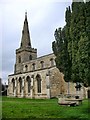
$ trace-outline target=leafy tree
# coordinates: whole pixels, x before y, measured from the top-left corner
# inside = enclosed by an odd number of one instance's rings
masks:
[[[77,55],[79,57],[77,57],[79,65],[79,77],[80,81],[82,81],[85,85],[89,84],[87,82],[87,76],[89,75],[87,75],[89,71],[88,70],[88,61],[87,63],[88,57],[88,43],[87,45],[88,41],[88,38],[85,36],[81,36],[80,40],[78,44],[78,48],[79,47]]]
[[[66,10],[66,13],[65,18],[66,24],[62,30],[60,29],[62,28],[56,29],[55,34],[55,40],[52,45],[53,50],[55,55],[56,55],[56,64],[60,71],[64,73],[64,77],[65,81],[82,82],[85,84],[83,85],[90,85],[90,71],[89,73],[90,67],[90,2],[88,2],[84,3],[83,0],[81,1],[83,2],[73,2],[72,5],[72,11],[69,6]]]
[[[62,73],[63,69],[64,69],[64,53],[63,55],[64,51],[64,41],[63,40],[61,28],[60,28],[57,30],[56,28],[55,32],[54,37],[55,35],[56,42],[55,40],[52,44],[52,46],[54,53],[57,57],[56,58],[56,62],[57,64],[56,65]]]
[[[86,0],[85,8],[85,12],[86,16],[85,15],[86,19],[86,30],[87,44],[87,55],[88,53],[87,58],[87,70],[86,74],[87,72],[86,77],[87,81],[89,86],[90,86],[90,0],[88,3],[88,0]]]
[[[60,69],[59,70],[64,73],[64,77],[65,81],[67,81],[71,80],[70,75],[70,69],[71,65],[68,51],[67,48],[68,50],[67,46],[68,42],[65,35],[65,28],[62,29],[62,31],[60,27],[57,31],[57,28],[55,32],[55,37],[56,41],[53,42],[52,45],[53,50],[55,55],[56,55],[56,64],[57,62],[56,66]]]
[[[70,31],[71,17],[71,12],[70,5],[67,9],[66,7],[65,21],[66,21],[65,32],[65,46],[66,50],[65,48],[66,51],[65,51],[67,58],[66,56],[67,62],[66,60],[67,66],[65,70],[67,73],[67,77],[66,78],[67,80],[65,81],[69,80],[67,81],[71,81],[72,67],[72,52],[71,47],[72,49],[72,43],[70,35]]]
[[[68,45],[69,37],[71,36],[68,36],[69,32],[70,22],[67,21],[70,21],[71,16],[71,12],[70,8],[71,7],[67,8],[66,15],[66,20],[67,24],[61,31],[61,28],[57,29],[59,30],[56,29],[54,36],[55,34],[55,40],[57,40],[53,42],[52,45],[53,50],[55,55],[56,55],[56,65],[59,69],[60,71],[64,73],[64,77],[65,81],[71,81],[71,60],[68,50]]]

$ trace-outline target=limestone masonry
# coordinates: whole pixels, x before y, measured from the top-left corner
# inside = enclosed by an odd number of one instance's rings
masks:
[[[37,49],[32,48],[31,43],[30,37],[28,24],[27,17],[27,13],[25,13],[25,18],[22,33],[22,35],[20,47],[19,49],[16,49],[16,61],[14,69],[14,74],[8,76],[8,96],[17,97],[37,98],[48,98],[56,97],[60,94],[67,94],[68,90],[68,83],[65,82],[63,78],[64,75],[61,73],[60,72],[56,66],[55,61],[55,56],[53,53],[51,54],[46,55],[41,57],[37,57]],[[70,88],[69,92],[73,94],[76,94],[77,90],[76,92],[75,84],[74,83],[70,83]],[[79,94],[83,97],[86,97],[86,89],[82,86],[80,90],[79,89]]]

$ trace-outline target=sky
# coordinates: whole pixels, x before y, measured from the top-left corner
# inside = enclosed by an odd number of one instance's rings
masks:
[[[21,38],[22,34],[23,25],[25,17],[25,13],[27,10],[27,17],[29,26],[29,30],[30,34],[31,42],[33,48],[37,48],[38,56],[38,57],[52,53],[52,43],[55,39],[54,37],[54,33],[56,28],[63,27],[65,24],[65,13],[66,7],[70,6],[71,4],[71,0],[29,0],[0,0],[0,50],[0,63],[3,63],[1,64],[0,65],[0,77],[2,78],[3,82],[4,83],[8,83],[8,75],[13,74],[14,72],[14,66],[16,58],[16,53],[15,55],[16,49],[20,47]]]

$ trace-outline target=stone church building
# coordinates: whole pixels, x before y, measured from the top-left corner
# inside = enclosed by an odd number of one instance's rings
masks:
[[[56,67],[55,60],[55,56],[52,52],[52,54],[44,55],[46,56],[37,57],[37,49],[33,48],[32,48],[30,36],[28,22],[27,17],[27,13],[25,13],[25,18],[22,32],[22,36],[21,41],[20,48],[16,49],[16,60],[14,70],[14,74],[12,74],[8,76],[8,96],[17,97],[35,98],[48,98],[48,99],[53,97],[57,97],[59,94],[63,94],[67,93],[67,84],[64,80],[63,78],[63,74],[59,72],[58,68]],[[74,93],[76,92],[75,85],[73,84],[69,84],[71,85],[70,90],[72,94],[72,92]],[[82,94],[85,94],[85,92],[82,92]],[[80,91],[83,91],[83,87],[82,90]]]

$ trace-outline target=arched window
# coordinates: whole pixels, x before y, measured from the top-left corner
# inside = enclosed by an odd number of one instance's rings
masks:
[[[35,68],[35,63],[33,63],[32,65],[32,69],[34,72]]]
[[[13,92],[14,94],[15,85],[15,81],[13,77],[12,81],[13,87]]]
[[[27,76],[26,81],[27,79],[28,87],[28,93],[30,93],[31,87],[31,80],[29,76]]]
[[[29,58],[29,60],[32,60],[32,55],[30,55]]]
[[[20,76],[19,80],[20,90],[20,94],[22,91],[22,80]]]
[[[41,69],[45,68],[44,67],[44,61],[39,62],[41,63]]]
[[[38,75],[36,76],[37,82],[37,92],[40,93],[41,93],[41,79],[40,75]]]
[[[18,57],[18,62],[21,63],[21,56]]]
[[[25,65],[25,71],[28,71],[28,67],[29,66]]]
[[[54,66],[54,59],[52,57],[51,60],[50,58],[51,66]]]

